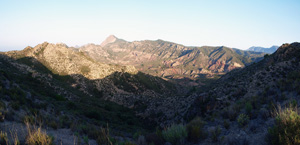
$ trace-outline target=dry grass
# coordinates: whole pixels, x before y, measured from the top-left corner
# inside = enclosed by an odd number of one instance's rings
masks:
[[[52,145],[53,143],[53,139],[49,136],[47,134],[45,130],[44,132],[41,128],[41,127],[32,126],[28,123],[26,123],[27,129],[28,134],[26,138],[26,144],[31,145]]]

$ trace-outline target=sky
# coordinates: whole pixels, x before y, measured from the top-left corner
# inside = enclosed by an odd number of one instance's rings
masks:
[[[48,0],[0,0],[0,51],[19,50],[23,49],[27,46],[35,46],[46,41],[52,43],[64,43],[70,46],[80,46],[89,43],[100,44],[104,39],[110,35],[114,35],[119,38],[129,41],[142,40],[154,40],[161,39],[189,46],[225,46],[234,48],[245,49],[254,46],[270,47],[273,45],[279,45],[300,41],[300,0],[146,0]]]

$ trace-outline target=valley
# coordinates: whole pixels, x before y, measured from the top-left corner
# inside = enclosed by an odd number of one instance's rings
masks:
[[[111,35],[100,44],[88,44],[81,47],[70,47],[62,43],[53,44],[45,42],[34,47],[27,47],[20,51],[0,52],[1,80],[1,115],[4,122],[8,124],[14,122],[19,124],[25,121],[31,124],[42,122],[55,137],[53,141],[56,145],[60,142],[70,142],[70,140],[58,140],[59,131],[65,131],[70,135],[75,134],[74,143],[81,139],[94,144],[116,144],[134,142],[138,144],[153,144],[158,145],[167,142],[174,144],[173,140],[168,140],[165,136],[169,129],[186,125],[188,136],[179,136],[180,140],[188,144],[197,143],[204,144],[225,143],[223,144],[265,143],[268,130],[274,123],[271,111],[276,103],[283,106],[291,102],[298,103],[299,89],[299,71],[300,47],[299,43],[284,44],[273,54],[269,55],[264,53],[240,50],[223,46],[217,47],[206,46],[198,47],[189,47],[162,40],[151,41],[149,40],[129,42]],[[20,132],[16,132],[20,137],[25,136]],[[24,137],[18,140],[25,142]],[[244,120],[240,122],[241,114]],[[195,133],[195,125],[198,126]]]

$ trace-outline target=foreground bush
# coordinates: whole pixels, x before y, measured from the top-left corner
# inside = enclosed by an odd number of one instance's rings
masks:
[[[53,139],[52,137],[48,136],[46,132],[42,131],[41,127],[37,128],[36,127],[32,127],[28,124],[27,123],[27,128],[28,134],[26,138],[26,144],[31,145],[52,145],[53,143]]]
[[[162,135],[164,139],[168,142],[172,143],[172,145],[181,144],[183,144],[185,139],[187,136],[187,132],[185,126],[181,124],[177,125],[176,126],[175,124],[170,127],[162,131]]]
[[[1,131],[0,134],[0,144],[2,145],[3,143],[3,145],[8,143],[8,140],[7,133]]]
[[[98,145],[113,145],[113,144],[110,137],[109,129],[108,124],[106,128],[101,128],[101,129],[97,138],[96,141]]]
[[[188,140],[194,142],[198,142],[200,138],[201,139],[206,137],[206,133],[203,131],[203,127],[205,123],[205,122],[201,120],[202,119],[198,117],[194,119],[186,125],[186,127],[188,134]]]
[[[291,145],[300,144],[300,117],[296,108],[292,107],[288,107],[288,108],[282,110],[281,107],[278,107],[274,114],[276,116],[275,121],[275,126],[271,128],[268,130],[269,136],[269,140],[271,144],[286,145]]]

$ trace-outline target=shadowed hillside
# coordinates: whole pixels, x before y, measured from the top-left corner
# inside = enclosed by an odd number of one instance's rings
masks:
[[[273,132],[267,129],[274,126],[274,113],[278,108],[278,106],[287,107],[293,104],[294,107],[298,108],[300,92],[300,68],[300,43],[293,43],[291,44],[283,44],[273,55],[266,55],[262,61],[250,65],[242,69],[234,70],[223,76],[207,89],[209,91],[203,92],[198,94],[198,97],[191,108],[188,117],[194,118],[191,116],[200,116],[207,120],[208,125],[204,128],[208,129],[218,124],[220,130],[219,135],[216,139],[223,144],[234,143],[241,144],[240,140],[249,144],[257,144],[274,143],[278,137]],[[225,140],[221,141],[221,136],[224,136]],[[210,140],[206,140],[203,142],[210,142]],[[287,132],[292,130],[286,130]]]

